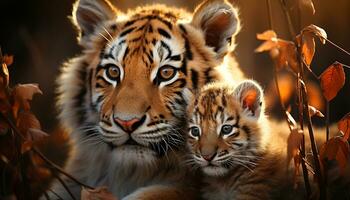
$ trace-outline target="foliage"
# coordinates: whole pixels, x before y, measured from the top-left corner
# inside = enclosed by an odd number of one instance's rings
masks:
[[[348,160],[350,155],[349,140],[350,112],[338,122],[338,128],[341,135],[333,137],[329,139],[329,102],[334,99],[345,84],[345,76],[344,67],[349,67],[339,62],[335,62],[326,69],[318,78],[312,70],[311,65],[315,52],[315,38],[318,38],[322,44],[328,42],[347,54],[350,55],[349,53],[329,40],[325,30],[317,26],[312,24],[302,29],[298,35],[295,35],[295,31],[287,5],[284,0],[280,0],[284,12],[286,17],[289,30],[294,39],[293,41],[284,40],[279,38],[274,30],[269,30],[257,35],[257,39],[264,41],[255,51],[260,52],[268,51],[275,65],[275,82],[281,105],[285,114],[285,118],[290,128],[290,133],[287,143],[288,159],[294,159],[295,175],[299,175],[300,165],[302,168],[307,194],[307,199],[314,197],[315,192],[312,193],[309,178],[309,172],[314,173],[318,185],[319,199],[326,199],[327,178],[327,167],[328,161],[337,160],[339,171],[343,173],[348,164]],[[324,117],[323,113],[309,103],[310,96],[305,83],[307,81],[305,73],[309,73],[318,79],[321,87],[323,96],[327,102],[326,123],[326,136],[327,140],[318,151],[315,139],[311,117]],[[291,96],[290,92],[286,92],[285,89],[292,90],[289,88],[296,87],[297,98],[299,125],[294,119],[287,109],[285,104]],[[309,163],[305,150],[305,138],[304,123],[307,124],[312,151],[313,165]],[[290,79],[281,87],[278,77],[278,72],[285,68],[292,72],[295,81]],[[298,0],[299,8],[304,6],[310,9],[315,14],[315,11],[312,0]],[[271,9],[268,8],[270,19],[270,28],[273,29],[272,24]],[[269,0],[266,0],[269,8],[270,4]],[[291,82],[296,82],[295,86],[292,86]]]

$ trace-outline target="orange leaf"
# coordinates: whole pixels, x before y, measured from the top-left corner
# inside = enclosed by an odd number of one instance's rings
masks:
[[[319,78],[321,82],[321,86],[323,94],[325,97],[327,101],[331,101],[334,97],[336,97],[340,89],[344,86],[345,82],[345,75],[344,70],[342,64],[335,62],[330,66],[321,74]]]
[[[324,29],[321,28],[315,25],[312,24],[306,27],[301,31],[302,33],[303,34],[309,32],[317,36],[324,45],[325,43],[327,38],[327,34]]]
[[[20,112],[17,119],[17,124],[16,124],[19,130],[27,140],[31,140],[31,136],[29,135],[28,134],[28,130],[31,129],[41,129],[41,126],[39,120],[30,112]]]
[[[320,157],[324,160],[336,160],[338,164],[341,171],[343,172],[345,168],[348,163],[348,161],[350,150],[349,144],[346,140],[345,142],[341,137],[333,137],[325,143],[322,147],[320,151]]]
[[[299,71],[299,66],[297,58],[297,50],[295,44],[292,42],[283,40],[279,40],[278,42],[280,53],[280,55],[278,59],[278,69],[281,69],[286,66],[289,66],[290,69],[296,73],[300,72]]]
[[[17,112],[20,106],[21,107],[27,111],[30,109],[30,105],[28,101],[32,100],[34,94],[42,94],[42,91],[39,89],[38,84],[19,84],[14,88],[13,95],[15,100],[13,108],[14,110],[14,115],[17,116]]]
[[[262,40],[273,40],[277,38],[277,34],[272,30],[268,30],[262,33],[257,34],[257,39]]]
[[[312,1],[313,0],[300,0],[300,4],[302,5],[309,10],[311,10],[311,11],[313,15],[315,14],[315,10],[314,5]]]
[[[346,114],[338,123],[338,127],[339,131],[343,134],[343,140],[346,141],[349,139],[350,133],[350,113]]]
[[[308,109],[309,107],[309,112],[311,117],[314,116],[322,117],[323,118],[324,117],[323,113],[318,110],[314,107],[309,105]]]
[[[83,188],[81,192],[81,200],[117,200],[117,198],[113,196],[113,194],[108,191],[107,188],[108,187],[97,187],[99,188],[91,189]]]
[[[301,46],[302,56],[307,66],[310,66],[311,63],[315,52],[315,42],[313,36],[309,33],[304,33],[306,34],[302,34]]]
[[[21,146],[21,154],[25,154],[24,153],[29,151],[29,149],[30,151],[33,145],[33,142],[31,141],[24,141]]]
[[[277,47],[278,45],[278,43],[273,41],[267,40],[269,41],[266,41],[259,46],[259,47],[255,49],[255,52],[258,52],[269,51]]]

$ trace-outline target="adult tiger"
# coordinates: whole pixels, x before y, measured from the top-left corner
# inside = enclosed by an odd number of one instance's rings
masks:
[[[237,11],[231,4],[224,0],[208,0],[199,5],[192,15],[182,10],[160,5],[141,7],[125,14],[117,10],[112,4],[105,0],[81,0],[75,3],[72,19],[80,33],[79,42],[83,49],[82,54],[66,63],[58,80],[58,107],[60,111],[59,119],[70,130],[73,147],[66,169],[70,173],[87,184],[94,186],[106,185],[119,199],[195,199],[197,194],[194,185],[195,179],[184,164],[183,157],[185,153],[186,122],[185,115],[186,101],[184,93],[189,90],[196,90],[211,81],[221,79],[223,73],[216,67],[225,60],[229,60],[231,68],[221,67],[238,78],[243,76],[233,59],[228,55],[233,48],[233,38],[239,30],[239,21]],[[58,182],[52,189],[66,200],[70,196]],[[66,180],[70,189],[76,197],[80,197],[80,186]]]

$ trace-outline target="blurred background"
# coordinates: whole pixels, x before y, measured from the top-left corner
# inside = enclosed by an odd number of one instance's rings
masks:
[[[80,53],[80,48],[76,43],[76,34],[68,18],[71,13],[73,0],[33,0],[29,1],[17,0],[0,0],[0,11],[0,43],[3,53],[13,54],[15,57],[13,65],[9,67],[12,84],[21,83],[39,83],[44,95],[36,96],[33,101],[33,107],[34,112],[42,123],[43,129],[49,132],[57,125],[57,111],[54,106],[55,90],[55,81],[62,63]],[[273,79],[272,62],[267,53],[254,54],[254,50],[261,42],[256,39],[256,34],[267,30],[269,26],[266,0],[233,0],[233,4],[240,9],[240,16],[243,26],[241,31],[237,37],[236,55],[241,66],[247,77],[256,79],[263,85],[266,91],[272,94],[271,83]],[[310,9],[302,8],[301,20],[291,15],[297,32],[303,27],[312,23],[325,29],[328,34],[329,39],[350,52],[350,0],[329,1],[323,0],[314,0],[316,12],[313,16]],[[327,43],[323,45],[316,39],[316,53],[311,66],[317,76],[335,61],[350,65],[350,57]],[[350,69],[345,69],[347,79],[344,87],[330,105],[331,114],[330,118],[332,122],[337,121],[350,110]],[[137,0],[120,0],[112,2],[123,12],[133,7],[156,2],[185,8],[189,11],[193,10],[200,0],[159,0],[155,1]],[[273,26],[279,37],[285,39],[291,39],[283,12],[279,0],[271,0],[272,8]],[[296,14],[298,10],[295,4],[296,0],[289,0],[288,4],[292,14]],[[290,85],[291,80],[288,74],[282,74],[281,84]],[[309,84],[317,97],[318,93],[317,80],[313,79]],[[324,111],[324,101],[315,97],[314,105]],[[275,108],[269,109],[271,115],[279,114],[278,104],[274,102]],[[317,122],[322,123],[323,119]]]

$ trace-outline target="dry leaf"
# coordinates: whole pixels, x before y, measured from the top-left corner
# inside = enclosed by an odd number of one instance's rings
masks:
[[[288,118],[289,126],[293,129],[295,129],[297,126],[297,124],[295,120],[291,114],[287,111],[286,110],[286,114]]]
[[[306,27],[301,31],[303,35],[304,34],[308,32],[313,34],[317,36],[324,45],[325,43],[327,38],[327,34],[324,29],[321,28],[315,25],[312,24]]]
[[[324,117],[323,113],[318,110],[314,107],[309,105],[308,109],[309,107],[309,112],[311,117],[314,116],[322,117],[323,118]]]
[[[320,157],[324,160],[336,160],[338,164],[341,171],[344,171],[345,168],[348,163],[349,154],[350,152],[349,144],[346,140],[345,142],[341,137],[333,137],[324,144],[321,148],[320,153]]]
[[[18,84],[14,89],[13,94],[15,101],[13,107],[14,116],[17,117],[17,114],[20,107],[21,107],[26,111],[27,111],[31,108],[30,107],[29,101],[32,100],[34,94],[42,94],[42,92],[39,88],[38,84]]]
[[[303,131],[297,128],[293,128],[291,131],[291,132],[288,137],[287,144],[287,151],[288,159],[290,162],[290,159],[295,158],[299,156],[299,149],[303,140]]]
[[[310,65],[314,56],[315,50],[315,42],[313,36],[308,32],[303,34],[302,33],[301,46],[301,51],[302,57],[304,60],[307,66],[311,66]]]
[[[33,128],[29,128],[27,132],[27,134],[28,138],[26,139],[33,141],[39,141],[49,136],[47,133],[39,129]]]
[[[113,196],[113,194],[108,191],[107,188],[108,187],[97,187],[99,188],[91,189],[83,188],[81,191],[81,200],[117,200],[117,198]]]
[[[19,130],[26,139],[28,140],[32,139],[28,136],[28,130],[31,129],[41,129],[41,126],[39,120],[30,112],[20,112],[18,115],[17,122],[16,124]]]
[[[6,64],[8,66],[12,65],[13,64],[14,56],[13,55],[9,55],[5,54],[2,59],[2,62]]]
[[[292,71],[296,73],[300,72],[299,71],[299,65],[297,57],[297,50],[295,44],[292,42],[283,40],[279,40],[278,44],[280,53],[279,57],[277,61],[278,65],[278,69],[281,69],[285,67],[285,66],[289,66]]]
[[[272,30],[268,30],[262,33],[258,34],[257,35],[257,39],[262,40],[273,40],[277,39],[277,34]]]
[[[345,75],[344,70],[342,64],[335,62],[330,66],[321,74],[319,78],[321,82],[321,86],[323,94],[327,101],[331,101],[334,97],[336,97],[340,89],[344,86],[345,82]]]
[[[21,154],[23,154],[31,150],[32,146],[33,146],[33,142],[31,141],[24,141],[21,146]]]
[[[338,127],[339,131],[343,134],[343,140],[346,141],[349,139],[350,133],[350,113],[346,114],[338,123]]]
[[[309,10],[311,10],[311,11],[313,15],[315,14],[315,10],[314,5],[312,1],[313,0],[300,0],[299,3],[303,6]]]

